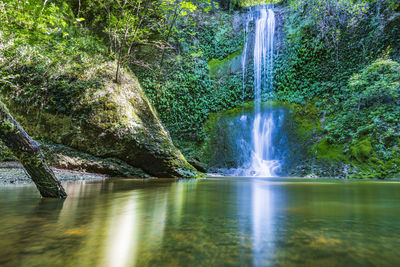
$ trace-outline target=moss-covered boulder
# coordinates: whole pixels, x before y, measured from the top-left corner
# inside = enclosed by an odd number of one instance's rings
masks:
[[[132,166],[140,168],[150,175],[160,177],[193,177],[198,175],[197,171],[187,162],[181,153],[173,144],[168,133],[161,123],[154,108],[143,92],[141,87],[136,78],[130,71],[123,69],[119,83],[114,82],[116,65],[111,61],[103,60],[75,66],[71,62],[66,62],[55,67],[41,59],[36,59],[31,53],[28,58],[5,62],[2,67],[12,78],[10,83],[2,84],[1,89],[2,96],[16,120],[20,122],[29,134],[38,139],[46,140],[59,144],[65,145],[101,158],[115,158],[123,161]]]

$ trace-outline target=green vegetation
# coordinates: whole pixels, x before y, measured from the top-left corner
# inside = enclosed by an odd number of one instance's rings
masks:
[[[3,19],[0,25],[0,72],[1,82],[0,92],[11,111],[14,115],[34,137],[68,146],[101,158],[111,158],[121,160],[131,166],[142,168],[151,175],[165,177],[193,177],[198,175],[195,169],[188,164],[180,152],[173,145],[167,132],[161,124],[154,108],[149,102],[136,78],[120,59],[129,54],[121,49],[121,45],[111,46],[109,42],[119,43],[118,39],[111,39],[106,27],[87,14],[85,6],[94,2],[81,2],[84,6],[76,12],[89,17],[78,17],[75,13],[74,5],[67,2],[16,1],[1,1]],[[130,45],[137,44],[145,39],[132,39]],[[100,6],[105,13],[107,8]],[[143,31],[149,30],[144,26]]]
[[[111,82],[121,83],[121,66],[130,66],[139,79],[144,90],[157,110],[162,121],[177,144],[197,143],[203,141],[204,133],[201,128],[210,111],[224,110],[240,105],[243,99],[241,73],[231,73],[214,80],[209,76],[210,70],[207,63],[214,61],[228,62],[232,55],[238,55],[243,43],[242,27],[234,24],[235,15],[222,10],[218,3],[207,1],[130,1],[81,1],[79,6],[73,1],[49,1],[44,3],[40,1],[2,1],[3,19],[1,25],[1,58],[14,58],[11,63],[7,60],[0,61],[0,74],[3,94],[12,99],[16,104],[40,107],[43,110],[60,114],[78,114],[84,119],[85,115],[105,105],[109,96],[104,93],[104,101],[88,104],[86,88],[99,90],[105,86],[116,86]],[[116,120],[115,108],[108,106],[108,121]],[[117,67],[111,66],[110,61],[115,61]]]
[[[144,53],[142,60],[147,62],[148,66],[132,66],[146,93],[156,108],[162,121],[167,128],[178,147],[184,151],[186,155],[191,156],[204,139],[205,135],[202,126],[207,118],[209,113],[232,108],[242,104],[242,77],[241,72],[227,73],[221,77],[215,78],[210,75],[220,65],[215,62],[226,63],[240,54],[240,49],[243,45],[243,37],[242,28],[235,28],[233,24],[234,16],[219,9],[215,9],[209,12],[199,11],[191,17],[193,23],[180,22],[176,24],[179,30],[171,40],[172,44],[179,49],[171,49],[167,51],[162,69],[157,69],[158,63],[158,57],[152,57],[157,52],[148,47],[150,52]]]
[[[97,87],[100,81],[92,77],[92,73],[82,73],[81,69],[95,69],[102,65],[108,59],[105,55],[106,47],[96,38],[88,34],[87,30],[76,25],[76,21],[71,14],[71,9],[66,5],[58,6],[50,2],[46,9],[36,1],[22,2],[20,7],[14,0],[1,5],[4,11],[5,23],[1,23],[0,39],[1,45],[0,55],[2,59],[0,63],[0,75],[2,82],[1,90],[9,97],[13,97],[16,102],[21,105],[36,105],[56,112],[65,113],[68,109],[77,110],[85,92],[88,87]]]
[[[29,110],[34,109],[39,118],[52,118],[59,127],[67,115],[80,120],[94,119],[104,129],[122,132],[127,124],[144,120],[128,108],[134,101],[127,96],[127,86],[132,82],[137,89],[136,76],[143,89],[139,97],[148,97],[155,109],[150,108],[148,113],[160,118],[176,145],[189,157],[195,157],[207,138],[204,124],[211,113],[240,107],[243,102],[253,98],[252,64],[248,64],[247,77],[244,85],[238,64],[244,43],[243,28],[239,7],[259,4],[258,1],[221,0],[217,2],[209,0],[171,0],[145,1],[137,0],[23,1],[1,0],[0,8],[0,90],[6,101]],[[399,96],[400,76],[400,4],[394,0],[310,0],[271,1],[277,4],[283,19],[283,37],[275,65],[275,99],[291,104],[296,113],[294,120],[300,126],[296,132],[305,143],[308,138],[310,153],[321,159],[340,161],[358,168],[357,175],[387,177],[399,174],[400,107]],[[3,150],[0,157],[9,158],[9,153]],[[125,96],[124,101],[117,100],[117,96]],[[144,134],[138,134],[139,139],[144,140]],[[89,118],[89,114],[98,114]]]
[[[306,105],[313,103],[317,109],[320,117],[323,121],[321,130],[316,132],[316,140],[311,150],[318,151],[317,157],[342,160],[358,168],[357,177],[385,177],[396,176],[400,171],[399,158],[400,101],[399,96],[400,72],[399,66],[400,52],[400,28],[396,19],[399,6],[396,1],[323,1],[306,1],[296,0],[288,2],[290,13],[285,24],[286,35],[283,49],[278,57],[281,64],[276,64],[276,91],[279,99]]]

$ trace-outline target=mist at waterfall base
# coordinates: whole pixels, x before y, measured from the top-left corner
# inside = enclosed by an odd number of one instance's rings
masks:
[[[263,103],[260,107],[260,112],[255,112],[254,106],[247,107],[242,111],[238,112],[230,111],[220,113],[215,123],[208,146],[207,158],[209,159],[208,165],[212,166],[211,171],[217,173],[229,176],[256,176],[261,177],[282,176],[286,175],[286,167],[293,156],[293,144],[295,141],[292,136],[287,134],[291,132],[294,125],[290,119],[290,110],[285,107],[273,105],[270,103]],[[259,150],[255,152],[253,147],[262,142],[264,146],[258,146]],[[260,128],[254,129],[254,125],[260,125]],[[267,145],[268,142],[274,145]]]
[[[286,137],[282,129],[282,125],[285,117],[285,113],[284,109],[274,107],[270,104],[262,105],[263,100],[272,98],[273,92],[274,45],[275,29],[275,16],[272,6],[258,6],[260,7],[250,8],[244,17],[245,44],[242,56],[243,90],[243,96],[245,93],[245,82],[247,71],[247,63],[252,58],[248,55],[253,53],[252,57],[254,65],[254,108],[253,112],[239,115],[241,116],[233,119],[229,122],[225,129],[230,132],[229,136],[226,141],[227,143],[223,152],[232,151],[238,155],[225,155],[220,158],[230,158],[233,162],[229,163],[225,161],[226,166],[232,166],[224,169],[225,174],[239,176],[253,176],[268,177],[279,176],[282,172],[282,166],[287,148],[287,142]],[[254,32],[250,30],[250,26],[253,26]],[[253,47],[252,51],[249,49]]]

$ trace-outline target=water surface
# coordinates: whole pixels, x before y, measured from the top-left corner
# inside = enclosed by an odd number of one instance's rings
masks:
[[[395,266],[400,262],[400,182],[350,181],[273,178],[207,178],[209,179],[154,182],[143,182],[132,180],[116,180],[88,183],[71,183],[65,184],[69,197],[65,200],[41,200],[34,186],[0,186],[0,266],[238,266],[322,266]]]

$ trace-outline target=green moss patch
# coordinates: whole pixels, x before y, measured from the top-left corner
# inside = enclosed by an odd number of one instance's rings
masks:
[[[350,153],[353,158],[360,162],[364,162],[371,158],[372,149],[373,151],[370,139],[365,139],[350,147]]]
[[[327,159],[336,161],[344,159],[343,150],[342,146],[337,145],[329,143],[327,138],[325,137],[322,139],[312,147],[312,150],[315,154],[317,158]]]
[[[218,59],[213,59],[208,62],[209,72],[210,76],[213,77],[219,74],[218,72],[225,72],[227,71],[223,69],[230,67],[228,66],[231,61],[242,54],[242,50],[239,50],[232,54],[231,54],[223,59],[222,60]]]

